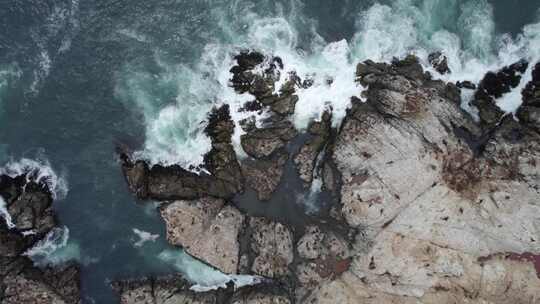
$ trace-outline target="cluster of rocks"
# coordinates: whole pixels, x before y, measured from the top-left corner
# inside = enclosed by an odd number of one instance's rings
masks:
[[[205,157],[208,174],[194,174],[177,167],[148,166],[142,161],[133,162],[124,154],[123,168],[130,189],[140,197],[167,201],[159,207],[167,227],[167,237],[170,243],[183,247],[188,253],[226,273],[258,275],[272,280],[270,287],[256,286],[235,290],[227,289],[193,294],[179,278],[115,283],[124,303],[173,302],[181,299],[191,303],[311,303],[534,303],[540,294],[539,263],[540,244],[538,223],[540,219],[540,128],[538,114],[540,93],[540,65],[534,69],[532,80],[523,92],[524,103],[518,112],[519,122],[498,110],[495,100],[518,85],[529,63],[520,62],[487,75],[477,86],[466,81],[458,85],[433,79],[413,55],[388,63],[363,62],[357,65],[356,79],[364,88],[365,103],[355,98],[339,129],[332,129],[331,110],[312,123],[298,152],[291,156],[288,146],[297,133],[288,119],[294,108],[296,88],[311,85],[294,75],[281,75],[283,63],[280,58],[268,58],[256,52],[246,52],[237,57],[238,65],[231,69],[233,87],[239,92],[250,92],[255,99],[243,108],[247,111],[269,111],[268,118],[257,126],[250,118],[242,122],[242,145],[249,158],[238,160],[230,143],[233,127],[226,107],[214,110],[207,131],[212,141],[212,151]],[[330,213],[307,227],[298,228],[269,218],[252,216],[236,208],[231,198],[248,187],[254,189],[262,201],[271,197],[283,175],[283,167],[292,162],[300,178],[309,186],[315,175],[322,176],[324,187],[338,194]],[[461,109],[460,88],[476,89],[473,102],[481,114],[479,123]],[[451,73],[441,53],[428,58],[440,73]],[[288,77],[284,86],[276,91],[275,84],[280,77]]]
[[[0,302],[7,304],[47,304],[51,303],[62,304],[71,304],[80,303],[79,278],[79,270],[77,265],[71,264],[56,267],[36,268],[28,257],[24,253],[47,235],[57,224],[52,207],[53,198],[46,185],[34,182],[31,177],[24,174],[14,177],[0,174],[0,195],[6,204],[7,214],[4,219],[0,219]],[[8,226],[8,217],[12,220]]]

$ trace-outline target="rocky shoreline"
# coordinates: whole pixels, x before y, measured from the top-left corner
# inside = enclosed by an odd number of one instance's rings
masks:
[[[144,161],[132,161],[128,153],[122,153],[123,169],[129,187],[139,198],[164,201],[160,208],[167,227],[167,239],[193,256],[228,274],[251,274],[270,279],[273,292],[263,295],[230,301],[247,289],[214,291],[195,295],[183,284],[175,285],[174,296],[198,303],[535,303],[540,293],[539,265],[540,175],[537,166],[540,162],[540,66],[536,65],[532,80],[523,92],[523,104],[517,112],[518,121],[495,106],[495,100],[517,87],[529,64],[526,60],[487,74],[477,86],[465,80],[456,84],[433,79],[414,55],[388,64],[369,61],[358,64],[356,78],[365,89],[362,101],[352,97],[351,107],[339,128],[332,128],[331,108],[310,125],[306,133],[296,131],[289,120],[298,99],[294,88],[311,86],[310,82],[295,75],[281,75],[282,60],[255,52],[244,52],[237,56],[237,65],[231,69],[231,84],[238,93],[249,92],[255,98],[242,109],[269,113],[259,126],[251,119],[242,120],[241,145],[249,157],[238,159],[230,142],[234,127],[226,104],[210,113],[207,133],[212,140],[212,149],[205,157],[205,173],[196,174],[177,167],[148,166]],[[246,191],[255,191],[259,204],[269,203],[281,184],[289,182],[284,174],[286,166],[293,166],[306,192],[317,179],[322,191],[332,197],[331,206],[319,213],[305,216],[310,223],[300,227],[287,220],[256,216],[236,205],[234,197]],[[150,294],[159,303],[159,296],[150,285],[172,292],[165,282],[149,279],[133,286],[126,282],[115,283],[124,303],[149,303],[133,293]],[[460,108],[460,90],[476,90],[472,103],[479,111],[479,122]],[[442,74],[451,73],[441,52],[430,55],[429,62]],[[302,141],[297,149],[290,148],[296,138]],[[247,293],[259,290],[256,284]],[[290,197],[290,204],[296,204],[294,197]],[[283,87],[275,87],[280,79]]]
[[[14,177],[0,174],[0,195],[5,204],[13,226],[9,225],[7,220],[0,220],[0,302],[6,304],[39,304],[43,303],[68,304],[74,304],[81,303],[80,292],[79,270],[78,265],[71,263],[55,267],[36,268],[28,256],[24,255],[26,251],[34,246],[58,225],[52,208],[53,200],[52,194],[45,184],[35,180],[31,172]]]

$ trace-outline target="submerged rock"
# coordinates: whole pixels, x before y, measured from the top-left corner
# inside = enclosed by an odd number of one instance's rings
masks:
[[[24,174],[16,177],[12,177],[5,175],[0,175],[0,196],[6,204],[8,213],[14,226],[8,227],[6,218],[0,219],[0,277],[2,288],[0,295],[0,302],[7,304],[42,304],[56,303],[75,304],[80,303],[80,296],[79,269],[77,265],[71,264],[41,269],[35,267],[30,259],[24,253],[42,239],[57,225],[52,208],[52,195],[46,185],[33,181]]]

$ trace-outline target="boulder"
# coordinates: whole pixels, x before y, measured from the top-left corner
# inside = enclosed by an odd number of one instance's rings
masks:
[[[236,208],[225,204],[221,199],[207,197],[194,201],[177,201],[160,207],[161,215],[165,221],[167,230],[167,241],[173,245],[182,246],[187,253],[217,268],[224,273],[234,274],[238,273],[239,253],[240,246],[238,240],[243,225],[244,217]]]
[[[436,71],[443,75],[446,74],[451,73],[451,71],[449,67],[448,66],[448,59],[442,52],[438,51],[428,55],[428,60],[429,62],[433,67]]]

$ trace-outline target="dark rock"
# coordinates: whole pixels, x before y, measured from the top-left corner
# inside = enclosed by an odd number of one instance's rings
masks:
[[[527,70],[528,62],[521,60],[496,72],[488,72],[479,84],[474,96],[472,104],[478,108],[481,124],[485,127],[490,128],[499,122],[504,113],[495,103],[495,99],[503,97],[502,96],[518,86],[521,80],[521,75]]]
[[[461,89],[462,88],[473,90],[476,90],[476,85],[470,81],[466,81],[468,80],[464,81],[458,81],[456,84],[457,87]]]
[[[4,221],[0,219],[0,277],[2,289],[0,296],[0,302],[8,304],[40,304],[57,303],[76,304],[80,303],[80,293],[79,270],[77,265],[71,264],[50,268],[40,269],[36,268],[28,257],[23,255],[25,251],[32,247],[56,226],[56,222],[52,208],[52,195],[46,185],[34,182],[32,177],[28,177],[24,174],[13,178],[6,175],[0,176],[0,194],[6,203],[8,211],[16,227],[9,229]],[[30,234],[22,234],[30,231],[34,232]]]
[[[540,131],[540,62],[535,65],[535,66],[532,72],[532,79],[526,86],[522,93],[522,98],[523,102],[521,106],[517,112],[517,117],[523,122],[536,129]]]
[[[451,73],[451,71],[448,66],[448,59],[442,52],[438,51],[433,53],[429,54],[428,59],[429,63],[434,67],[436,71],[443,75],[446,74]]]

